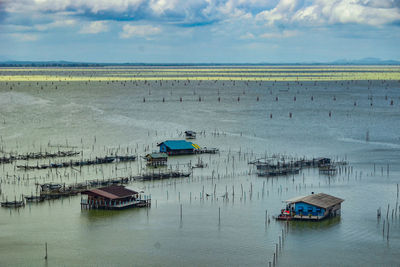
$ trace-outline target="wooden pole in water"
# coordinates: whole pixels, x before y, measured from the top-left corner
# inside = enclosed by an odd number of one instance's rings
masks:
[[[220,224],[220,206],[219,208],[219,226]]]
[[[45,244],[45,259],[47,262],[48,257],[47,248],[47,241]]]
[[[383,221],[383,235],[384,237],[385,229],[385,218]]]
[[[279,236],[279,250],[281,251],[282,250],[281,241],[281,236]]]
[[[272,259],[272,266],[276,267],[275,266],[275,251],[274,253],[274,257]]]
[[[273,259],[273,266],[275,267],[276,263],[276,256],[274,252]]]
[[[389,209],[389,208],[390,207],[388,203],[387,213],[387,217],[386,215],[387,222],[388,221]]]
[[[386,223],[388,224],[387,227],[387,240],[389,240],[389,221]]]

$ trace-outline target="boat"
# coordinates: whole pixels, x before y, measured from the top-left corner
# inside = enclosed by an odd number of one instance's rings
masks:
[[[287,221],[288,220],[292,220],[293,217],[291,215],[289,210],[282,209],[280,214],[275,218],[278,220],[283,220]]]
[[[198,163],[194,165],[191,167],[192,169],[195,168],[203,168],[207,167],[207,164],[203,163],[203,162],[199,157],[198,159]]]
[[[51,191],[58,190],[62,188],[62,185],[60,184],[56,184],[47,183],[40,185],[42,190],[45,191]]]
[[[4,207],[8,207],[17,208],[25,206],[25,202],[23,200],[19,201],[18,201],[14,200],[16,201],[11,201],[1,202],[1,206]]]
[[[28,202],[42,202],[44,199],[44,197],[40,196],[32,195],[30,196],[24,196],[24,197],[27,203]]]
[[[136,160],[136,156],[132,156],[134,155],[130,156],[116,156],[117,159],[121,162],[128,161],[132,161]]]
[[[188,130],[189,131],[185,131],[186,140],[187,139],[196,139],[196,132]]]

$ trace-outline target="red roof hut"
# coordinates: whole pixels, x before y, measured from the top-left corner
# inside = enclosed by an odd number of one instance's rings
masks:
[[[132,207],[137,207],[150,206],[151,201],[149,197],[145,196],[142,198],[138,192],[128,189],[123,186],[117,185],[110,186],[94,189],[88,190],[81,193],[83,195],[88,195],[87,199],[82,199],[81,204],[82,208],[95,209],[122,209]]]

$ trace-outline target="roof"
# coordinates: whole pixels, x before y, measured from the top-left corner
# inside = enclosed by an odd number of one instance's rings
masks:
[[[299,198],[292,202],[293,203],[303,202],[309,204],[326,209],[327,208],[334,206],[343,202],[344,200],[327,194],[321,193],[317,193],[319,194],[313,194],[305,197]]]
[[[110,186],[96,189],[93,189],[82,192],[82,194],[93,194],[101,196],[110,199],[116,199],[130,197],[133,195],[137,194],[137,192],[126,188],[123,186],[115,185]]]
[[[167,140],[157,145],[160,146],[163,144],[169,148],[169,149],[176,150],[180,150],[185,149],[183,150],[192,149],[197,149],[200,147],[190,142],[189,142],[185,140]]]
[[[299,197],[295,197],[284,201],[284,202],[288,203],[288,204],[297,202],[298,200],[303,198],[306,196],[297,196]]]
[[[152,154],[147,154],[146,157],[147,158],[157,159],[162,158],[168,158],[168,155],[165,153],[150,153]]]

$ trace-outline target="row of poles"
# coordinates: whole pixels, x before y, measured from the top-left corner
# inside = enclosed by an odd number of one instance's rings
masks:
[[[282,254],[284,244],[289,232],[289,223],[287,220],[283,225],[283,229],[281,229],[281,233],[278,238],[278,242],[274,244],[275,246],[274,245],[275,248],[273,253],[272,260],[268,261],[268,267],[275,267],[278,263],[279,256]]]
[[[391,212],[391,220],[393,223],[393,220],[398,218],[397,214],[399,213],[400,216],[399,196],[399,184],[397,184],[397,192],[396,199],[395,208],[390,209],[390,204],[387,205],[387,207],[385,219],[383,219],[382,226],[382,235],[384,239],[386,233],[386,240],[389,241],[390,233],[390,210]],[[377,216],[378,222],[379,224],[382,214],[382,210],[380,206],[377,210]]]

